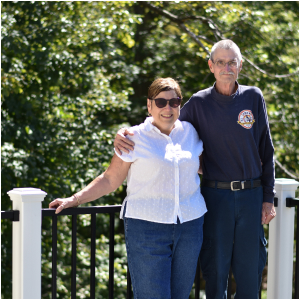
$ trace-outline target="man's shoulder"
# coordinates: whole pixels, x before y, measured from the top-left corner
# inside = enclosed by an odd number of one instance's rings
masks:
[[[194,93],[188,101],[187,104],[191,105],[194,104],[199,105],[199,103],[202,103],[209,99],[211,96],[212,88],[214,87],[209,87],[209,88],[202,90],[197,91],[199,92]],[[200,100],[202,101],[199,101]]]
[[[195,130],[194,126],[189,122],[187,121],[180,121],[184,130]]]
[[[246,93],[250,93],[262,95],[262,93],[261,89],[255,86],[249,86],[243,85],[239,85],[241,94]]]
[[[211,87],[201,90],[200,89],[197,93],[193,94],[194,95],[190,98],[198,97],[196,98],[205,98],[210,95],[211,95],[211,90],[212,92],[213,87]]]
[[[180,121],[182,125],[183,129],[186,134],[193,135],[197,136],[199,139],[198,134],[195,128],[190,122],[186,121]]]

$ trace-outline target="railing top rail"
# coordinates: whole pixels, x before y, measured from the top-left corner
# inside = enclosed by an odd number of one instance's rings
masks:
[[[106,206],[93,206],[85,207],[69,208],[65,209],[57,215],[57,216],[62,215],[78,215],[83,214],[104,213],[116,213],[121,211],[121,205],[110,205]],[[53,216],[55,216],[55,211],[56,209],[43,208],[42,211],[42,217]]]
[[[12,221],[19,221],[19,214],[20,214],[19,210],[10,210],[8,211],[1,211],[1,217],[2,221],[4,219],[8,219]]]

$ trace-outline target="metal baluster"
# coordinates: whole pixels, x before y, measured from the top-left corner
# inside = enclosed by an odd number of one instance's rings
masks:
[[[57,289],[57,217],[56,215],[52,217],[52,299],[56,299]]]
[[[115,215],[114,213],[110,213],[110,230],[109,249],[109,299],[113,299],[114,289],[114,227]]]
[[[259,299],[261,299],[262,295],[262,284],[261,284],[259,292]]]
[[[94,214],[91,214],[91,254],[90,273],[90,297],[91,299],[95,299],[95,260],[96,242],[96,213],[92,213]]]
[[[198,260],[196,272],[195,281],[195,299],[200,299],[200,258],[199,256]]]
[[[131,278],[128,263],[127,266],[127,299],[132,299],[132,295],[131,282]]]
[[[232,291],[232,270],[230,267],[230,270],[228,280],[227,296],[227,299],[231,299]]]
[[[76,237],[77,231],[77,215],[72,215],[72,260],[71,283],[71,297],[72,299],[76,299],[76,259],[77,253],[76,254],[77,239],[77,235]]]

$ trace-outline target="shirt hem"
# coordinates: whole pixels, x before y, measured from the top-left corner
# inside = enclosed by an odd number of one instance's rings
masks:
[[[153,220],[143,218],[132,216],[126,216],[127,212],[125,212],[125,218],[139,219],[140,220],[156,223],[165,224],[178,224],[173,222],[174,221],[168,222],[161,222]],[[207,212],[207,208],[203,213],[200,214],[200,216],[193,217],[182,221],[180,220],[181,223],[184,223],[190,221],[195,220],[202,217]],[[123,216],[120,216],[120,219],[123,219]]]

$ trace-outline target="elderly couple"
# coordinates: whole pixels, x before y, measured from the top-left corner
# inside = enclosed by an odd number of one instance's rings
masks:
[[[188,298],[193,284],[199,253],[203,276],[206,282],[206,298],[226,298],[228,275],[231,266],[237,285],[235,298],[258,298],[262,274],[266,259],[266,245],[262,223],[267,225],[276,214],[273,204],[274,192],[274,177],[273,148],[269,127],[265,102],[261,91],[255,87],[239,85],[237,79],[242,67],[242,59],[239,47],[230,40],[222,40],[213,46],[208,64],[216,80],[214,86],[198,92],[180,109],[182,97],[180,88],[177,82],[171,78],[159,78],[152,83],[148,92],[147,106],[150,117],[146,118],[145,122],[128,130],[124,129],[120,130],[115,141],[115,154],[108,169],[82,190],[69,198],[57,199],[50,203],[50,208],[57,208],[57,214],[63,209],[94,200],[117,189],[127,176],[127,196],[123,203],[120,217],[124,219],[125,236],[129,268],[132,280],[133,291],[135,298],[155,298],[159,299],[178,298]],[[200,192],[200,179],[198,173],[204,173]]]

